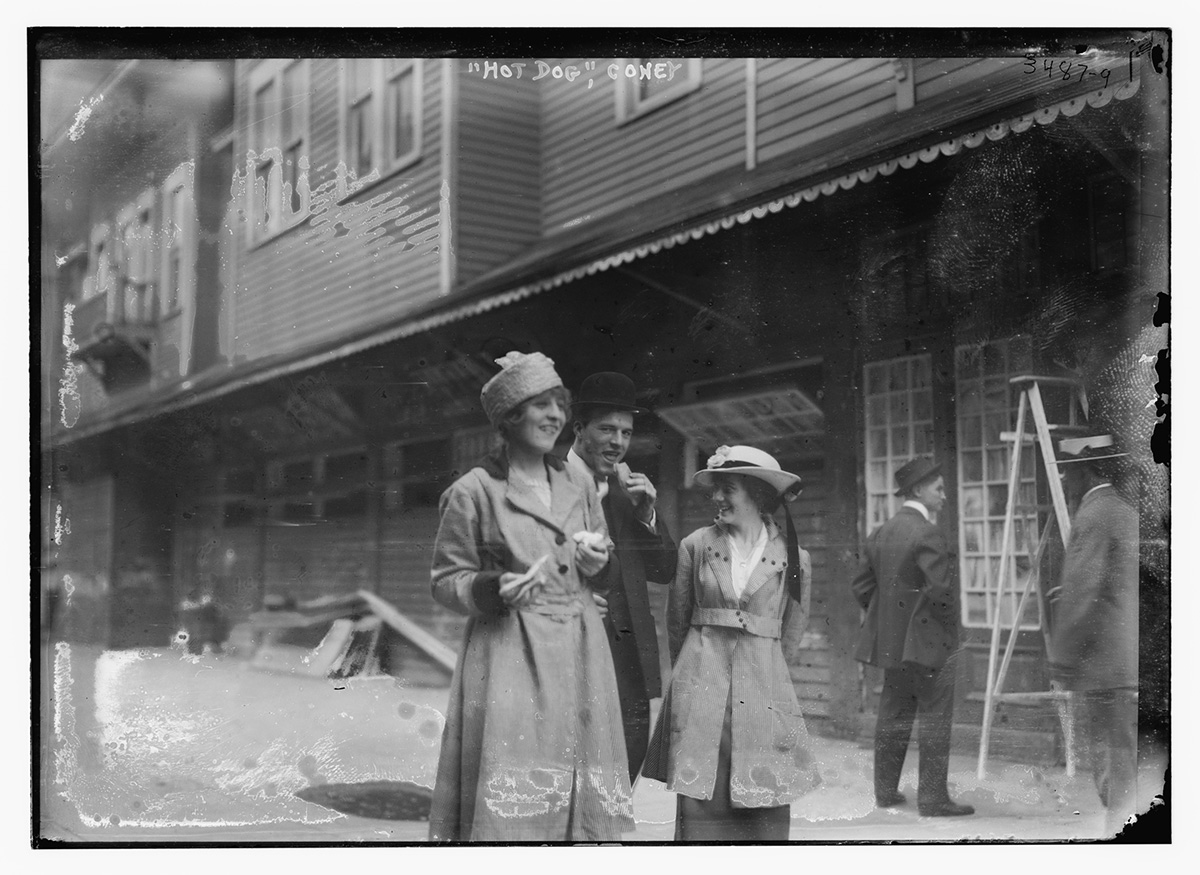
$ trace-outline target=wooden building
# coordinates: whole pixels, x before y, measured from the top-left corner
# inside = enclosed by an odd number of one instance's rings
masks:
[[[913,454],[932,453],[945,462],[950,501],[939,523],[958,547],[966,647],[960,665],[959,742],[973,742],[992,617],[999,542],[1015,396],[1007,378],[1028,372],[1075,375],[1087,389],[1090,417],[1139,444],[1148,587],[1165,588],[1165,476],[1148,454],[1154,358],[1165,339],[1153,322],[1156,295],[1165,291],[1166,85],[1144,54],[1102,51],[1085,70],[1079,58],[553,59],[539,79],[531,62],[447,59],[238,60],[221,69],[227,87],[196,115],[187,149],[155,166],[188,163],[193,248],[177,260],[167,231],[140,268],[130,259],[127,208],[175,217],[173,169],[146,188],[103,194],[73,232],[78,258],[48,271],[43,293],[75,308],[71,372],[84,388],[69,428],[57,414],[45,427],[49,522],[60,504],[72,531],[48,543],[53,580],[107,580],[108,643],[164,644],[172,632],[169,606],[206,591],[237,619],[266,604],[372,588],[455,647],[463,624],[429,597],[428,568],[440,491],[487,449],[492,437],[477,400],[494,358],[513,348],[547,352],[572,386],[597,369],[629,373],[655,414],[641,419],[629,462],[657,482],[663,515],[678,538],[710,519],[706,498],[690,487],[692,473],[721,442],[768,448],[806,481],[795,518],[814,561],[814,618],[794,678],[806,711],[824,731],[854,736],[870,729],[877,680],[851,657],[859,616],[848,589],[865,535],[895,510],[891,474]],[[999,749],[1053,758],[1057,741],[1047,712],[1010,707],[996,733]],[[140,282],[181,290],[181,328],[163,308],[131,342],[94,339],[131,322],[127,301]],[[1046,686],[1039,617],[1027,613],[1019,637],[1013,681],[1031,690]],[[164,620],[116,607],[133,574],[152,583]],[[1021,473],[1022,502],[1045,504],[1043,474],[1032,464]],[[1078,398],[1053,401],[1061,417],[1080,416]],[[102,299],[105,319],[80,319]]]

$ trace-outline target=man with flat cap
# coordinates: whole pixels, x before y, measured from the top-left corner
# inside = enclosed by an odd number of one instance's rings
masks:
[[[874,739],[874,788],[877,807],[903,806],[907,799],[898,789],[914,719],[919,717],[918,812],[923,816],[954,816],[974,814],[973,807],[951,801],[947,784],[954,691],[954,665],[947,660],[959,647],[959,612],[956,576],[946,538],[929,517],[940,510],[946,499],[941,466],[927,457],[906,462],[896,473],[897,495],[905,498],[901,509],[867,538],[865,563],[852,584],[852,592],[865,612],[856,652],[856,660],[882,668],[884,675]]]
[[[636,405],[635,384],[622,373],[602,372],[587,377],[572,404],[574,442],[566,461],[596,479],[610,538],[615,546],[610,577],[614,582],[606,595],[607,609],[605,620],[617,678],[631,784],[640,771],[648,745],[650,726],[650,699],[662,696],[659,653],[655,621],[649,607],[647,580],[666,586],[674,580],[677,549],[663,521],[656,517],[656,489],[648,477],[631,471],[623,461],[633,434],[633,415],[646,412]]]
[[[1059,467],[1069,498],[1079,501],[1071,526],[1059,587],[1051,590],[1050,675],[1062,689],[1072,691],[1084,763],[1089,761],[1100,798],[1107,808],[1106,831],[1115,836],[1135,811],[1137,743],[1139,531],[1138,510],[1113,484],[1117,459],[1129,454],[1117,451],[1112,435],[1089,435],[1060,441]]]

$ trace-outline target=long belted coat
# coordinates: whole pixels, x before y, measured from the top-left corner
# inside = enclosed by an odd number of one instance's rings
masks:
[[[791,599],[786,588],[786,542],[773,521],[764,516],[769,541],[740,598],[733,589],[728,539],[722,527],[715,525],[694,531],[680,544],[676,576],[669,595],[668,630],[673,669],[642,774],[666,783],[670,791],[698,799],[713,799],[719,749],[727,704],[732,701],[731,728],[730,797],[734,807],[754,808],[787,805],[819,784],[814,754],[784,654],[796,646],[807,622],[811,583],[811,562],[807,551],[799,551],[804,595],[803,603]]]
[[[502,453],[459,478],[443,495],[432,569],[432,592],[439,603],[470,616],[452,683],[430,817],[430,839],[438,841],[611,841],[634,829],[630,786],[615,677],[603,623],[584,578],[576,566],[574,533],[584,530],[607,532],[595,486],[551,457],[546,457],[553,501],[548,509],[527,486],[507,479],[507,462]],[[548,584],[534,606],[518,610],[507,607],[497,594],[501,573],[526,571],[545,553]]]
[[[886,669],[896,669],[906,662],[916,663],[931,669],[940,669],[959,647],[958,588],[953,559],[941,530],[913,507],[903,507],[869,536],[865,547],[866,559],[851,586],[855,598],[866,612],[860,631],[855,655],[857,660]]]

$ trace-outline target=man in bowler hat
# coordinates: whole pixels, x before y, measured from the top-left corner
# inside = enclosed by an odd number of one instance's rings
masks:
[[[633,434],[633,415],[645,411],[637,406],[633,381],[618,372],[601,372],[586,378],[572,404],[574,442],[566,461],[595,478],[614,551],[615,568],[609,571],[614,582],[606,597],[605,623],[615,668],[632,783],[640,771],[648,745],[650,725],[650,699],[662,696],[658,643],[655,622],[648,603],[647,580],[667,586],[674,578],[677,556],[675,543],[656,513],[656,489],[648,477],[631,471],[623,462]],[[605,599],[595,598],[603,607]]]
[[[914,720],[919,715],[918,812],[923,816],[954,816],[974,814],[973,807],[951,801],[947,784],[954,690],[953,663],[946,663],[959,646],[958,594],[952,559],[943,533],[929,518],[943,507],[946,498],[941,466],[927,457],[906,462],[896,473],[897,495],[904,498],[902,509],[870,535],[866,544],[866,562],[852,584],[852,591],[865,613],[856,649],[856,660],[882,668],[884,675],[874,739],[874,791],[878,807],[895,807],[907,802],[898,788]]]
[[[1118,459],[1129,454],[1117,451],[1112,435],[1092,435],[1061,440],[1058,461],[1069,498],[1077,502],[1058,588],[1051,590],[1050,676],[1064,689],[1072,691],[1084,762],[1090,764],[1100,799],[1107,808],[1106,833],[1117,835],[1136,809],[1137,732],[1138,728],[1139,521],[1136,506],[1112,484]]]

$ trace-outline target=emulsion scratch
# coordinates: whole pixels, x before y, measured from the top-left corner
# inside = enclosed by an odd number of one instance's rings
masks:
[[[79,109],[76,112],[75,118],[68,132],[69,139],[72,141],[77,141],[82,137],[84,130],[84,126],[89,119],[95,106],[104,99],[102,94],[91,98],[86,104],[81,100]]]
[[[73,312],[75,304],[67,302],[64,307],[62,343],[66,352],[63,377],[59,391],[60,407],[60,420],[65,428],[71,428],[77,422],[81,412],[81,399],[78,387],[77,369],[72,357],[79,349],[73,338]]]

